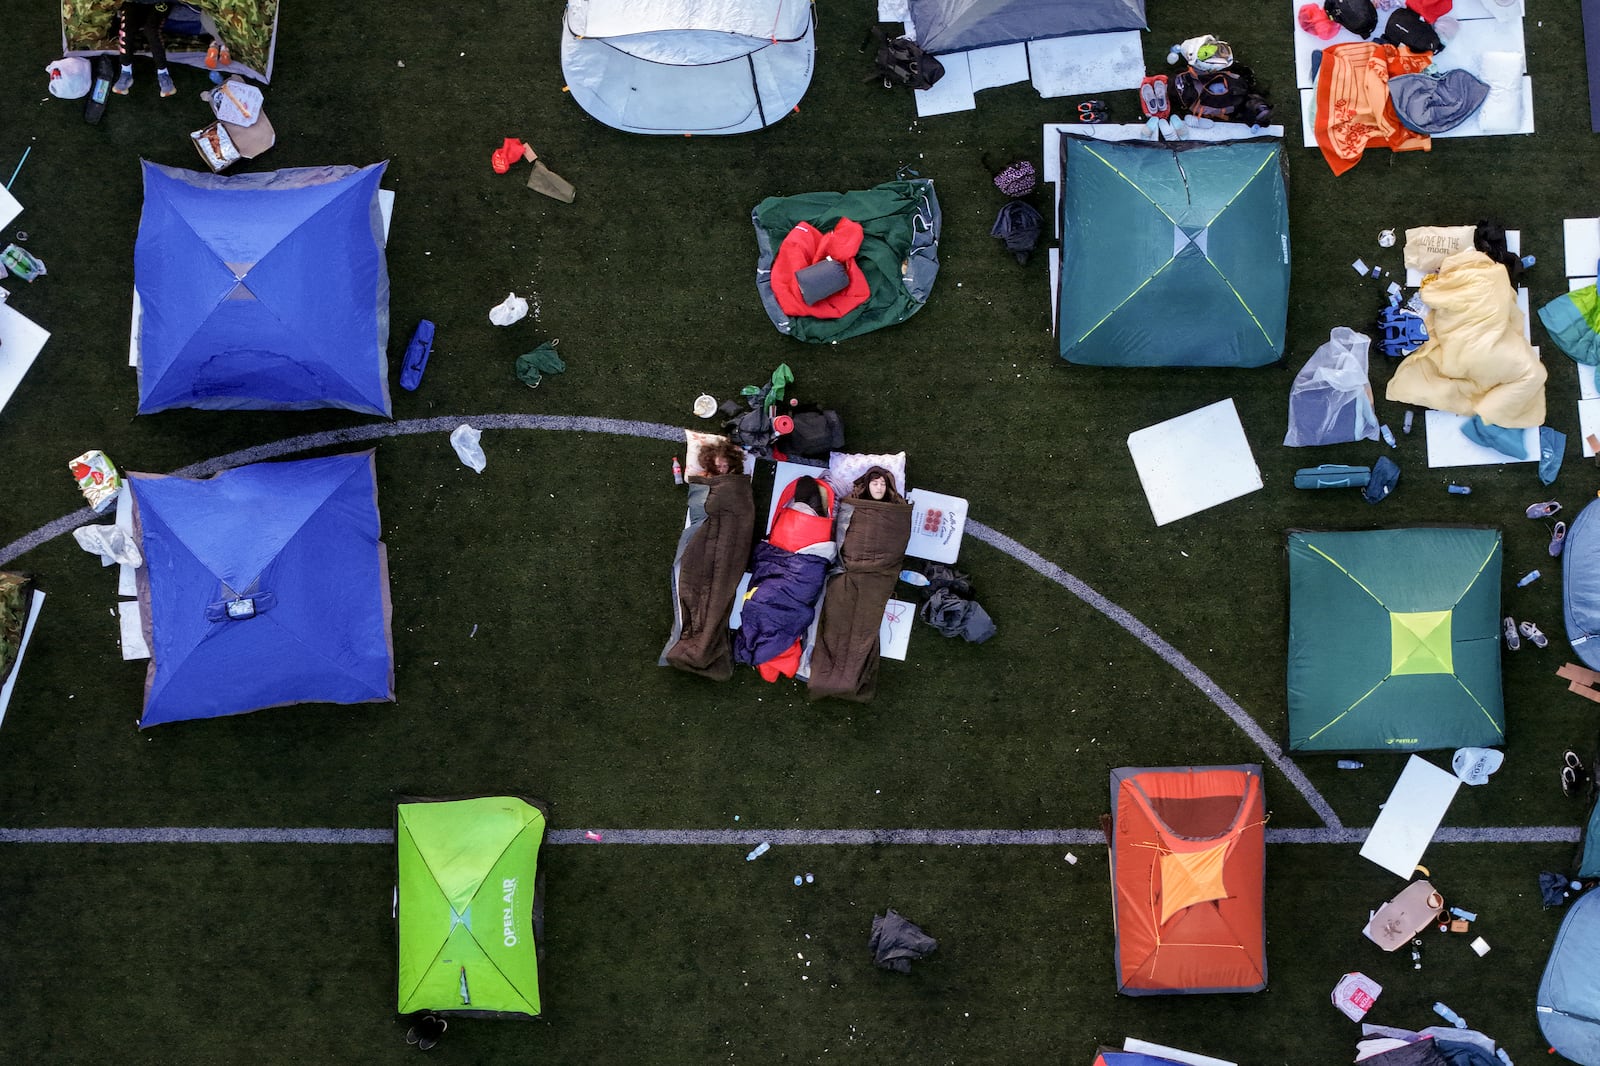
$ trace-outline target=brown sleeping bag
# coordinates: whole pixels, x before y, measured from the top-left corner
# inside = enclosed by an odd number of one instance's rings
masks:
[[[738,586],[748,564],[754,538],[754,509],[751,479],[740,472],[709,477],[693,475],[688,478],[690,522],[680,539],[672,574],[674,602],[674,629],[658,663],[718,680],[728,680],[732,674],[732,642],[728,623]]]
[[[831,697],[867,703],[874,697],[880,659],[879,632],[886,605],[894,590],[911,531],[912,508],[908,503],[851,498],[839,502],[839,524],[843,531],[839,557],[840,569],[830,576],[825,587],[810,665],[808,696],[812,700]]]

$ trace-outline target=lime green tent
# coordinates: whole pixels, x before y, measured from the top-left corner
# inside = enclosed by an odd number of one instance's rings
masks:
[[[1291,751],[1413,751],[1503,744],[1505,720],[1501,686],[1499,627],[1502,548],[1499,530],[1439,526],[1350,532],[1290,532],[1288,542],[1290,585],[1288,711]]]
[[[482,797],[462,800],[405,802],[397,805],[399,974],[398,1009],[401,1014],[426,1011],[476,1016],[532,1018],[541,1014],[537,948],[542,936],[543,893],[538,861],[547,818],[541,805],[513,797]]]

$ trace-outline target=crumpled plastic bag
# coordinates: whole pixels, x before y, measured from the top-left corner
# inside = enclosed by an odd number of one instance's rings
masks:
[[[468,424],[464,423],[451,432],[450,442],[462,463],[478,473],[482,473],[486,466],[486,457],[480,445],[481,432]]]
[[[114,525],[101,524],[81,526],[73,530],[73,537],[84,550],[101,557],[102,566],[109,566],[118,563],[136,567],[143,566],[143,557],[133,538],[126,530]]]
[[[1299,447],[1378,439],[1379,431],[1368,374],[1370,338],[1347,327],[1337,327],[1331,331],[1329,341],[1318,348],[1297,375],[1290,390],[1288,431],[1284,440],[1284,446]]]
[[[1452,761],[1453,772],[1465,784],[1474,786],[1488,783],[1490,775],[1500,768],[1504,761],[1504,753],[1497,749],[1477,747],[1462,747],[1455,752]]]
[[[513,293],[509,293],[505,300],[490,310],[489,315],[491,323],[498,326],[507,326],[518,321],[527,315],[529,308],[526,300],[517,296]]]

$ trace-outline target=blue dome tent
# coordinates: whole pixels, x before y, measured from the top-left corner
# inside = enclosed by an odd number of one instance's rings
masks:
[[[387,164],[302,168],[231,177],[172,168],[143,162],[145,197],[135,249],[136,327],[140,414],[180,407],[216,409],[305,409],[331,407],[387,416],[391,413],[387,379],[388,283],[378,185]]]
[[[1536,1007],[1540,1029],[1553,1050],[1572,1062],[1588,1066],[1600,1066],[1600,970],[1594,962],[1600,951],[1600,891],[1592,890],[1573,902],[1562,923],[1538,989]]]
[[[380,535],[373,451],[322,458],[244,466],[204,479],[130,473],[135,533],[145,560],[137,574],[145,637],[151,652],[140,728],[178,720],[217,717],[301,702],[350,703],[394,700],[391,612],[386,551]]]

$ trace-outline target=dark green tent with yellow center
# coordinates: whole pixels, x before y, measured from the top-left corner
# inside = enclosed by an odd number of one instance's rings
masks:
[[[1293,532],[1289,533],[1290,611],[1288,670],[1288,716],[1291,751],[1414,751],[1503,744],[1505,723],[1501,684],[1499,628],[1502,550],[1499,530],[1442,526],[1350,532]]]
[[[542,883],[538,860],[547,818],[540,804],[514,797],[480,797],[460,800],[406,802],[397,805],[398,882],[396,913],[399,937],[398,1011],[402,1014],[429,1011],[454,1016],[533,1018],[541,1013],[538,960],[542,929]]]

